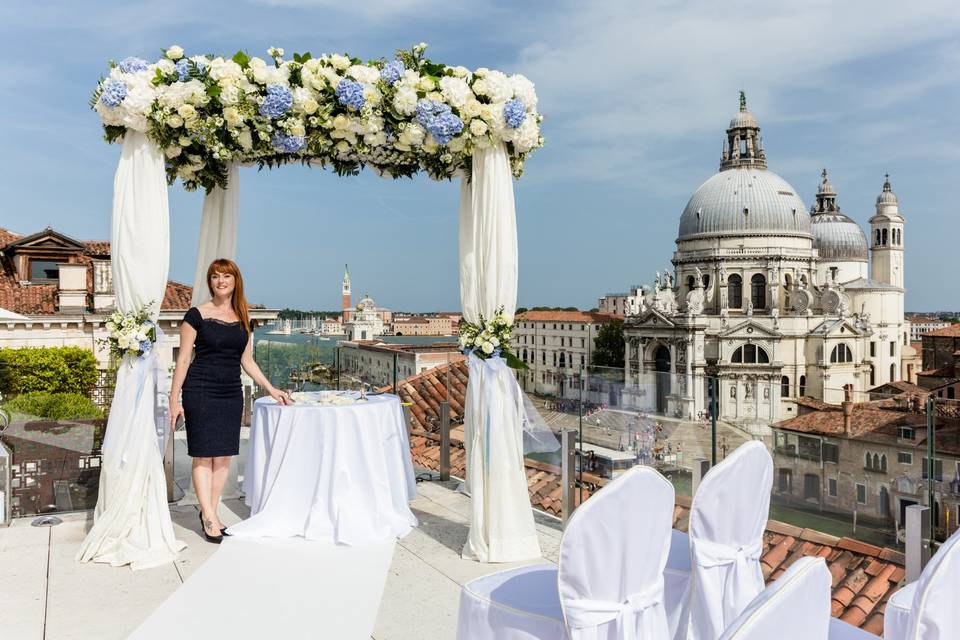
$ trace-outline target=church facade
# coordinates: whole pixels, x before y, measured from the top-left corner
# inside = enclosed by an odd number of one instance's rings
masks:
[[[835,192],[824,169],[815,204],[808,210],[795,188],[767,167],[759,126],[741,95],[740,109],[728,127],[719,171],[696,190],[682,214],[671,269],[657,275],[653,284],[634,288],[626,299],[625,342],[626,381],[624,403],[637,409],[690,419],[708,411],[709,384],[717,384],[720,419],[757,428],[796,415],[790,399],[805,396],[838,403],[844,399],[844,387],[851,387],[856,397],[866,399],[868,389],[904,377],[903,359],[912,355],[904,312],[904,219],[888,178],[883,185],[867,234],[839,209]]]

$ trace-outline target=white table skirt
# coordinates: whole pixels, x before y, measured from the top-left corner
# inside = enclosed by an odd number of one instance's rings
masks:
[[[251,507],[251,517],[229,528],[228,534],[240,537],[301,537],[351,545],[368,544],[402,537],[418,524],[407,503],[417,496],[409,443],[399,399],[393,395],[379,395],[349,406],[278,405],[270,398],[259,398],[255,403],[243,484],[246,504]]]

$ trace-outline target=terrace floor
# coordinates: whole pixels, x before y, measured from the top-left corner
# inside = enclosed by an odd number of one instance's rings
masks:
[[[176,537],[189,545],[175,562],[150,570],[134,572],[127,568],[75,563],[74,556],[91,523],[92,512],[62,514],[63,523],[53,527],[32,527],[30,518],[18,519],[0,533],[0,637],[21,640],[64,640],[125,638],[219,548],[201,539],[195,505],[171,505]],[[411,506],[421,525],[396,544],[372,635],[375,639],[455,638],[460,584],[471,579],[515,565],[485,565],[460,559],[459,552],[466,539],[470,504],[467,497],[456,491],[457,481],[418,483],[418,497]],[[560,523],[551,517],[537,513],[537,528],[545,558],[555,563],[561,535]],[[224,500],[221,517],[227,526],[247,516],[250,511],[238,497]],[[183,485],[186,456],[177,457],[177,483]]]

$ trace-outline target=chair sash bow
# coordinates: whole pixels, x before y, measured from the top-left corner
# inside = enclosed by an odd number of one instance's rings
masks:
[[[637,616],[642,614],[645,610],[663,604],[664,594],[664,583],[662,577],[645,589],[629,596],[623,602],[607,601],[584,598],[564,601],[564,607],[567,623],[571,629],[593,628],[616,620],[617,636],[620,640],[636,640]]]

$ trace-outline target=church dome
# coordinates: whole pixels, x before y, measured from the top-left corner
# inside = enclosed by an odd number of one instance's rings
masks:
[[[868,257],[868,247],[865,235],[860,225],[842,213],[836,212],[814,214],[811,218],[811,226],[814,237],[814,247],[818,248],[820,259],[832,261],[866,261]]]
[[[878,205],[887,204],[898,204],[897,197],[893,191],[889,179],[889,175],[887,175],[884,183],[882,192],[878,196],[876,202]]]
[[[690,239],[703,236],[760,234],[767,235],[811,236],[810,216],[805,205],[792,186],[774,172],[761,168],[737,166],[720,171],[710,178],[699,187],[690,199],[681,217],[679,228],[679,239]]]

